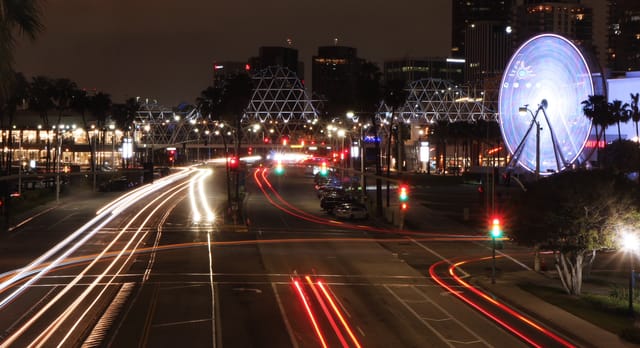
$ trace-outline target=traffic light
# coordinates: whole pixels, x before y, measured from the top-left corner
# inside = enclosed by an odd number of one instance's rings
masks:
[[[500,219],[498,217],[494,217],[492,220],[490,233],[492,238],[499,238],[502,236],[503,232]]]
[[[175,162],[176,152],[175,148],[172,148],[167,150],[168,154],[168,161],[171,163]]]
[[[323,176],[326,176],[327,174],[327,166],[326,162],[323,161],[321,164],[320,174]]]
[[[400,185],[398,193],[399,194],[399,198],[398,196],[400,202],[407,202],[408,200],[408,186],[405,184],[401,184],[403,185]]]
[[[403,201],[400,205],[401,211],[405,211],[408,210],[408,203],[404,202]]]
[[[276,165],[275,169],[275,173],[279,175],[283,174],[284,170],[283,166],[281,161],[279,160]]]
[[[234,171],[238,169],[239,162],[237,157],[233,156],[228,158],[228,162],[229,168],[230,170]]]

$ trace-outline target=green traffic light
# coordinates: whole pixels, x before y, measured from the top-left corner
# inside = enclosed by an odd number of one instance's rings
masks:
[[[490,231],[491,235],[493,238],[497,238],[501,237],[503,233],[500,222],[500,219],[496,218],[495,217],[492,221],[492,227]]]
[[[407,187],[405,186],[401,186],[400,189],[399,198],[400,202],[406,202],[408,199]]]

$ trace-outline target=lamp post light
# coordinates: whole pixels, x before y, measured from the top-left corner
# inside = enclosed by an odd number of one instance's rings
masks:
[[[537,116],[539,111],[542,106],[540,106],[534,115],[532,111],[528,107],[528,105],[524,105],[526,106],[519,107],[519,115],[526,115],[527,111],[532,117],[532,122],[534,122],[536,126],[536,160],[535,175],[535,179],[538,180],[540,176],[540,133],[541,129],[539,121],[537,121]]]
[[[630,316],[634,317],[633,300],[634,276],[633,256],[635,252],[637,252],[640,247],[640,240],[637,234],[628,232],[624,232],[622,235],[621,245],[623,250],[628,253],[629,261],[629,278],[628,301],[628,308]]]
[[[112,131],[112,144],[111,163],[111,167],[114,168],[115,168],[115,123],[114,125],[113,123],[109,125],[109,129]]]

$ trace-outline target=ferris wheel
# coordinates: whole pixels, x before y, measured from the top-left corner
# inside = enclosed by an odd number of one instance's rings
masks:
[[[591,121],[583,115],[581,102],[594,94],[595,88],[591,70],[586,58],[572,42],[561,36],[553,34],[542,34],[532,38],[520,46],[509,61],[502,78],[499,96],[499,123],[504,141],[512,157],[508,167],[512,168],[518,165],[537,175],[547,175],[564,170],[574,164],[580,157],[591,131]]]

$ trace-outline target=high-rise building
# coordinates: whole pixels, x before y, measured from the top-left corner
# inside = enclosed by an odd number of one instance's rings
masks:
[[[214,62],[212,68],[212,85],[215,87],[222,87],[224,81],[236,75],[243,73],[248,73],[250,70],[250,66],[247,62],[231,61],[223,61],[219,62]]]
[[[516,42],[519,45],[535,35],[542,33],[553,33],[561,35],[571,40],[575,43],[585,48],[589,49],[593,49],[593,15],[591,7],[581,4],[579,0],[571,0],[548,2],[533,0],[529,0],[516,7],[513,18],[514,31]]]
[[[384,78],[386,81],[397,80],[405,81],[407,83],[425,78],[436,78],[450,81],[457,85],[463,83],[465,59],[437,58],[406,58],[401,59],[386,60],[383,65]]]
[[[611,3],[609,33],[608,66],[614,75],[622,74],[626,71],[640,71],[640,2],[637,0],[613,0]]]
[[[249,62],[252,72],[254,73],[271,66],[278,66],[286,68],[296,73],[300,80],[304,80],[304,66],[302,62],[298,61],[298,50],[290,47],[267,46],[259,47],[259,56],[250,58]]]
[[[506,25],[504,20],[499,21],[475,21],[468,26],[465,32],[465,81],[469,82],[476,85],[483,84],[485,79],[502,75],[504,68],[507,64],[513,50],[512,30],[510,26]]]
[[[451,57],[464,58],[466,49],[465,34],[468,27],[472,24],[478,21],[502,21],[506,24],[509,19],[512,6],[513,0],[452,0],[452,40]]]
[[[360,69],[365,60],[358,58],[356,48],[341,46],[323,46],[318,48],[318,54],[312,57],[312,90],[314,94],[326,100],[325,105],[325,111],[331,115],[341,115],[352,108],[355,104],[357,81]]]
[[[479,86],[484,85],[484,80],[502,72],[512,52],[513,40],[511,35],[510,16],[516,0],[454,0],[452,11],[452,57],[465,59],[464,74],[464,82],[470,85]]]

